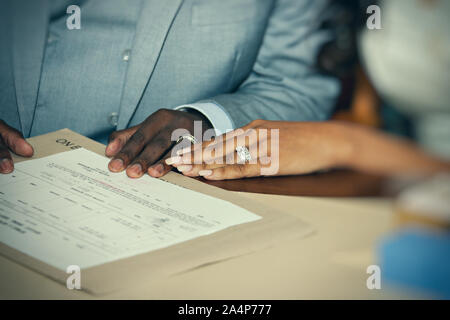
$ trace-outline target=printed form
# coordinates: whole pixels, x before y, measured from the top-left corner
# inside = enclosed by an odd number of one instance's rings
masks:
[[[226,201],[183,188],[146,175],[139,179],[129,179],[125,173],[112,173],[107,170],[108,159],[85,149],[78,149],[38,159],[22,162],[15,165],[15,170],[12,174],[0,175],[0,241],[7,245],[57,268],[65,271],[69,265],[77,265],[82,268],[86,268],[144,253],[210,234],[235,225],[256,221],[261,217]]]

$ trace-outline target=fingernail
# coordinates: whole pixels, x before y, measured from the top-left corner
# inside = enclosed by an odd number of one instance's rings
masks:
[[[110,144],[109,143],[106,149],[106,153],[110,154],[114,154],[117,150],[118,146],[118,144],[117,140],[112,141]]]
[[[182,172],[186,172],[191,170],[192,168],[192,166],[190,165],[180,165],[182,166],[178,166],[177,169],[178,171]]]
[[[181,157],[177,157],[179,156],[175,157],[172,157],[165,160],[167,161],[165,161],[167,165],[171,165],[179,163],[181,163]]]
[[[142,166],[139,164],[135,164],[128,168],[128,173],[132,173],[130,174],[134,177],[138,177],[141,176],[142,172]]]
[[[11,160],[7,159],[2,159],[0,163],[0,171],[3,173],[9,173],[13,171],[13,164]]]
[[[158,174],[159,176],[163,174],[164,168],[165,167],[161,164],[157,164],[152,166],[148,169],[148,173],[153,176],[155,176],[150,173],[150,170],[155,170]]]
[[[120,159],[115,159],[110,162],[110,168],[114,171],[121,171],[123,168],[123,161]]]
[[[191,147],[187,147],[182,149],[181,149],[177,151],[177,155],[181,155],[185,153],[187,153],[191,151]]]
[[[210,176],[212,174],[212,170],[201,170],[200,172],[199,170],[199,175],[202,176]]]

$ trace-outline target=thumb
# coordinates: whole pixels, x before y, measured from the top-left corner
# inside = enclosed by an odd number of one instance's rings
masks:
[[[136,126],[130,128],[118,131],[113,132],[110,136],[109,138],[109,142],[105,150],[105,155],[109,157],[111,157],[115,155],[119,152],[129,139],[137,130],[140,126]]]
[[[21,138],[16,138],[12,145],[10,146],[9,146],[14,153],[18,155],[26,157],[30,157],[34,154],[34,150],[33,148],[25,139]]]
[[[0,125],[0,133],[3,140],[7,147],[11,149],[15,154],[26,157],[31,157],[34,152],[33,147],[26,141],[21,133],[17,130],[9,126],[1,120]]]

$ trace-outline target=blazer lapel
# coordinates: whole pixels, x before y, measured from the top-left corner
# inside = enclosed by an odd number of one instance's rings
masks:
[[[144,2],[140,18],[138,22],[134,44],[121,103],[121,107],[117,126],[118,130],[126,128],[141,98],[154,69],[168,32],[183,0],[149,0]]]
[[[29,136],[33,119],[41,72],[41,68],[43,59],[48,25],[49,12],[48,7],[48,0],[31,1],[25,0],[14,0],[12,3],[12,46],[14,77],[14,81],[16,90],[16,96],[22,131],[25,136]]]

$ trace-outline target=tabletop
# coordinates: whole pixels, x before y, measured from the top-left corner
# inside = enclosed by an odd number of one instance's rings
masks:
[[[393,229],[393,198],[381,197],[383,178],[344,170],[329,172],[304,176],[259,178],[208,183],[231,191],[274,210],[296,217],[310,224],[316,232],[307,237],[278,242],[269,248],[223,261],[206,265],[151,282],[142,279],[141,285],[100,296],[94,296],[84,291],[71,290],[47,277],[0,255],[0,299],[22,298],[27,299],[114,299],[119,298],[150,299],[358,299],[398,298],[406,296],[404,292],[385,286],[382,282],[382,290],[369,290],[366,284],[368,267],[377,263],[377,246],[380,240]],[[69,133],[63,130],[49,135],[48,144],[61,143],[72,146],[83,141],[82,137],[74,136],[69,139],[53,139]],[[35,150],[38,155],[46,147],[43,145]]]
[[[366,285],[368,265],[377,264],[376,249],[379,239],[392,229],[392,200],[381,198],[340,199],[239,193],[243,196],[298,217],[311,224],[317,230],[311,236],[293,241],[279,243],[271,248],[243,256],[208,265],[150,283],[142,279],[142,285],[103,296],[93,296],[83,291],[69,290],[62,285],[25,267],[0,256],[0,298],[5,299],[17,298],[34,299],[54,298],[59,299],[114,299],[118,298],[149,299],[337,299],[378,299],[406,297],[405,293],[385,286],[382,281],[382,290],[369,290]]]

